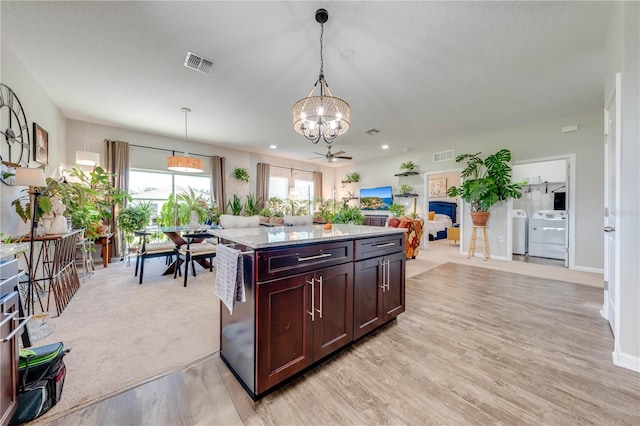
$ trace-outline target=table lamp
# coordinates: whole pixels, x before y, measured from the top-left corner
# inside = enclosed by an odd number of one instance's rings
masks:
[[[27,310],[27,315],[31,315],[32,311],[33,295],[33,269],[34,235],[37,224],[36,220],[38,196],[42,194],[39,191],[39,187],[46,186],[46,181],[43,169],[39,168],[25,168],[21,167],[16,169],[14,184],[16,186],[29,186],[29,193],[33,198],[31,205],[31,219],[30,242],[28,284],[27,295],[28,293]]]

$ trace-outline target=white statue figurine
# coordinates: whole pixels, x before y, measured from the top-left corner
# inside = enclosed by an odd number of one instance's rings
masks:
[[[62,200],[58,197],[51,197],[52,205],[51,212],[48,214],[53,216],[53,218],[48,218],[50,222],[48,228],[46,220],[44,225],[46,234],[64,234],[68,232],[67,225],[67,221],[63,214],[67,207],[62,203]]]

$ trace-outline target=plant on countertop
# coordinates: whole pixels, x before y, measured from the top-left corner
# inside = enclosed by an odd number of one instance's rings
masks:
[[[476,213],[488,213],[489,209],[498,202],[512,198],[518,198],[522,196],[520,183],[511,183],[511,152],[507,149],[502,149],[496,153],[488,156],[483,160],[480,156],[481,152],[474,154],[461,154],[454,160],[458,163],[466,161],[466,165],[460,175],[464,179],[459,187],[451,186],[446,193],[451,198],[459,196],[470,205],[472,216]]]
[[[414,190],[413,186],[406,184],[402,184],[399,189],[401,195],[402,194],[412,194]]]
[[[250,178],[249,172],[247,168],[236,167],[233,171],[233,176],[237,179],[244,182],[249,182]]]
[[[345,208],[338,211],[334,214],[331,223],[336,224],[348,224],[363,225],[365,218],[361,211],[359,207],[352,207],[350,208]]]
[[[405,215],[405,208],[403,205],[397,204],[396,205],[395,203],[390,205],[388,210],[390,214],[394,217],[401,217]]]
[[[360,180],[360,174],[357,172],[353,172],[347,174],[342,182],[345,183],[350,183],[359,182]]]
[[[417,166],[411,161],[405,161],[407,162],[403,162],[400,166],[400,168],[407,171],[408,172],[413,172],[416,170]]]

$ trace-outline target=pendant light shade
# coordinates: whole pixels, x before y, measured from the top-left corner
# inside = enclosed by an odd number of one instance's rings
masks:
[[[75,158],[76,156],[76,164],[80,165],[84,165],[93,166],[98,165],[100,160],[100,155],[99,153],[84,151],[76,151]]]
[[[321,24],[320,47],[320,71],[319,76],[307,97],[301,99],[295,103],[292,109],[293,117],[293,129],[316,145],[321,139],[330,145],[338,136],[348,132],[350,125],[350,108],[348,103],[342,99],[333,96],[325,79],[323,68],[323,42],[324,24],[328,19],[328,12],[324,9],[317,9],[316,14],[316,21]],[[319,88],[319,96],[313,93]]]
[[[204,173],[204,164],[203,160],[189,156],[187,149],[187,114],[192,110],[183,107],[182,110],[185,114],[185,151],[183,156],[178,156],[174,155],[167,158],[167,169],[174,171],[188,173]]]

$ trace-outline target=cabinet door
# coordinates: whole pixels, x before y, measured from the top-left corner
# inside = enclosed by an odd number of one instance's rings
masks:
[[[18,344],[19,332],[13,338],[8,341],[0,343],[0,425],[4,426],[8,424],[17,408],[18,368]],[[12,292],[2,299],[0,306],[0,338],[5,338],[15,329],[18,323],[14,318],[18,316],[18,292]]]
[[[311,287],[308,283],[313,275],[303,274],[257,285],[257,357],[258,363],[256,393],[261,393],[312,364],[313,360],[313,325],[311,315],[311,300],[312,296]]]
[[[314,275],[315,306],[314,325],[314,362],[330,354],[353,340],[353,269],[352,262],[318,271]]]
[[[387,283],[386,289],[383,293],[383,313],[386,322],[405,311],[405,269],[406,257],[403,251],[392,255],[385,256],[383,260],[387,265],[385,268],[386,277],[383,282]]]
[[[382,257],[354,262],[354,339],[361,337],[378,327],[383,322],[382,301],[383,294],[382,283]]]

